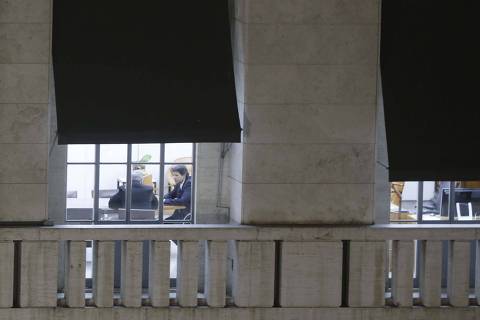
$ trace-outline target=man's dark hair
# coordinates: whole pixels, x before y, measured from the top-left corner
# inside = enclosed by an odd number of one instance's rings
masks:
[[[184,165],[176,165],[172,167],[171,170],[172,174],[173,172],[177,172],[179,173],[183,176],[185,176],[185,174],[188,178],[188,171],[186,166]]]

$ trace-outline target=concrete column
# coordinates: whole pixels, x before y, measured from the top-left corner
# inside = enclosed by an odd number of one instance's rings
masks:
[[[93,272],[92,276],[93,284],[93,298],[94,302],[97,307],[112,307],[113,305],[114,270],[114,264],[115,260],[114,257],[115,241],[93,241]]]
[[[429,307],[439,307],[441,304],[441,287],[442,265],[442,241],[432,241],[420,241],[419,251],[420,261],[419,282],[420,280],[420,298],[424,306]]]
[[[386,256],[385,241],[363,242],[352,241],[350,244],[350,254],[349,265],[350,271],[349,276],[348,303],[350,307],[381,307],[385,305],[385,276]]]
[[[177,266],[177,298],[179,306],[188,307],[193,307],[197,305],[198,282],[199,264],[199,245],[198,241],[178,241]]]
[[[58,245],[57,241],[22,241],[21,245],[20,264],[20,307],[56,307],[57,303],[57,289]]]
[[[215,307],[221,307],[225,306],[226,290],[227,255],[227,241],[206,241],[205,277],[205,296],[208,306]]]
[[[392,244],[392,296],[393,302],[396,306],[409,307],[413,305],[413,281],[414,259],[414,241],[402,241],[394,240]]]
[[[243,129],[242,143],[234,146],[232,155],[231,182],[231,217],[238,222],[248,224],[326,223],[331,224],[369,224],[374,222],[375,149],[375,130],[379,26],[379,0],[369,0],[360,2],[323,0],[276,1],[268,0],[245,0],[236,2],[234,18],[234,44],[237,96]]]
[[[141,307],[142,289],[142,271],[143,249],[143,241],[122,241],[121,264],[121,297],[122,305],[129,307]]]
[[[150,246],[149,275],[149,290],[150,300],[153,307],[165,307],[169,305],[170,274],[170,242],[166,241],[151,241]]]
[[[233,276],[232,293],[235,305],[239,307],[272,307],[274,300],[274,285],[275,263],[275,245],[273,241],[235,241],[233,248]]]
[[[12,1],[0,0],[0,160],[0,221],[43,221],[47,219],[47,175],[48,141],[48,84],[50,57],[51,0],[26,0]]]
[[[67,254],[66,259],[67,261],[65,273],[65,294],[66,304],[70,307],[85,307],[85,280],[86,258],[86,245],[85,241],[67,241]]]
[[[469,279],[470,255],[470,241],[450,241],[448,251],[448,266],[447,293],[449,302],[452,306],[459,307],[469,306]]]
[[[338,307],[341,305],[342,285],[342,244],[339,240],[334,242],[282,242],[281,257],[280,290],[280,305],[283,307]]]
[[[13,303],[13,290],[14,268],[14,245],[13,241],[0,241],[0,302],[0,308],[8,308],[12,307]]]

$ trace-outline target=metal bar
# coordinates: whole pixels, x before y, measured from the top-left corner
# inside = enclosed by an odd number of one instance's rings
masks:
[[[130,223],[131,219],[130,215],[132,195],[132,159],[131,161],[132,155],[132,145],[128,143],[127,148],[127,171],[126,198],[126,202],[125,206],[126,210],[125,219],[125,223]]]
[[[164,188],[165,162],[164,164],[165,158],[165,144],[160,144],[160,163],[161,161],[160,167],[158,188],[159,202],[159,217],[158,219],[159,223],[163,223],[163,211],[164,207],[163,205],[163,201],[164,193],[163,195]]]
[[[192,175],[191,180],[192,178],[191,185],[191,195],[190,204],[191,222],[193,225],[196,221],[196,218],[194,213],[195,201],[195,196],[196,172],[195,168],[196,158],[196,154],[197,144],[193,143],[192,144]]]
[[[456,209],[455,198],[455,181],[450,181],[449,184],[449,195],[448,212],[449,222],[452,223],[455,221],[455,213]]]
[[[417,205],[417,218],[420,223],[423,219],[423,181],[418,181],[418,186]]]
[[[95,166],[94,173],[95,177],[94,184],[94,209],[93,207],[94,213],[94,223],[98,223],[100,219],[99,218],[99,191],[100,169],[100,145],[96,143],[95,148],[95,161],[94,168]]]

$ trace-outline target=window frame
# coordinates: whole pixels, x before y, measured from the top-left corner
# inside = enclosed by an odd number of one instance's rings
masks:
[[[168,166],[183,164],[192,166],[192,180],[191,207],[190,205],[191,218],[189,222],[177,222],[180,223],[187,223],[194,224],[196,219],[195,210],[195,195],[196,155],[197,143],[191,143],[192,147],[192,162],[165,162],[165,143],[159,143],[159,162],[132,162],[132,145],[143,145],[139,143],[132,144],[126,144],[127,150],[127,162],[101,162],[101,153],[100,155],[101,145],[110,145],[108,144],[94,144],[94,162],[68,162],[68,148],[67,151],[67,160],[66,165],[67,171],[69,166],[82,165],[91,165],[94,169],[93,198],[92,219],[68,219],[67,197],[65,197],[65,223],[93,224],[165,224],[163,217],[163,211],[164,207],[163,200],[165,169]],[[158,206],[159,216],[157,220],[131,220],[131,178],[132,172],[131,170],[132,164],[159,165],[159,185],[157,186],[159,199],[159,208]],[[126,167],[126,177],[127,189],[125,201],[125,220],[101,220],[99,211],[100,197],[100,167],[103,165],[121,165]]]
[[[417,204],[416,216],[416,220],[391,220],[389,214],[389,224],[403,223],[418,224],[480,224],[480,220],[471,219],[473,220],[464,220],[456,219],[456,201],[455,197],[456,189],[462,189],[455,187],[455,181],[449,181],[448,194],[448,202],[447,206],[448,210],[448,219],[444,220],[424,220],[423,217],[423,187],[424,181],[415,181],[418,183]],[[443,189],[438,192],[443,193]],[[442,193],[439,197],[443,197]],[[390,205],[391,198],[389,202]]]

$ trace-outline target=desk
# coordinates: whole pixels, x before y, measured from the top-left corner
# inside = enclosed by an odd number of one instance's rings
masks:
[[[185,209],[186,207],[187,206],[177,205],[164,205],[163,208],[163,215],[164,217],[172,215],[175,210],[180,209]]]

